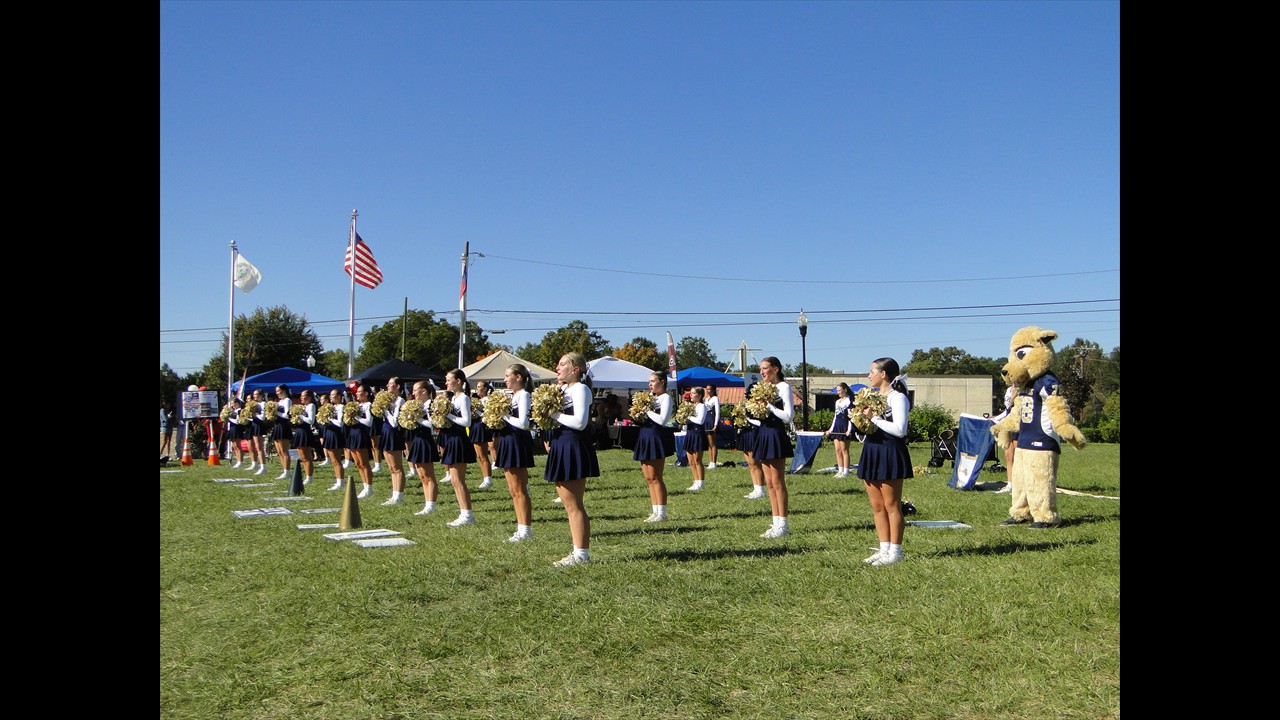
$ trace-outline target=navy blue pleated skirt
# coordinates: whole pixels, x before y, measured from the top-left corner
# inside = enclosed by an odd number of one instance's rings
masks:
[[[673,430],[650,423],[639,428],[633,454],[633,459],[639,461],[660,459],[674,455]],[[672,440],[668,441],[664,435],[672,435]]]
[[[869,482],[913,478],[913,470],[907,444],[903,439],[897,438],[878,429],[864,440],[857,468],[857,477]]]
[[[701,452],[709,448],[705,427],[699,424],[685,423],[685,429],[686,431],[684,448],[686,452]]]
[[[412,464],[428,465],[440,461],[440,456],[434,435],[429,428],[420,428],[406,432],[408,448],[406,458]]]
[[[502,468],[530,468],[534,466],[535,452],[531,432],[512,427],[508,430],[498,431],[494,464]]]
[[[361,424],[347,427],[346,440],[346,448],[354,450],[372,450],[372,445],[371,436],[369,428]]]
[[[477,458],[474,448],[467,434],[467,429],[459,426],[451,426],[438,431],[440,444],[443,449],[440,462],[446,465],[451,465],[463,463],[475,463]]]
[[[319,444],[314,435],[310,426],[305,425],[292,426],[291,445],[296,448],[311,447],[315,447]]]
[[[404,429],[388,422],[384,421],[379,442],[379,449],[385,452],[397,452],[404,451],[406,448]]]
[[[544,473],[544,479],[549,482],[571,481],[588,477],[599,477],[600,471],[597,455],[588,431],[577,431],[569,428],[561,427],[550,431],[551,438]]]
[[[325,451],[335,451],[340,453],[346,446],[346,435],[345,428],[337,426],[330,422],[326,422],[323,431],[323,442]]]
[[[755,431],[754,445],[752,449],[753,458],[758,461],[763,461],[784,458],[790,458],[794,456],[793,447],[781,422],[765,420]]]

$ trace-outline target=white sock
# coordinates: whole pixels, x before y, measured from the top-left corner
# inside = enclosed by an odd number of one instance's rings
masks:
[[[787,516],[782,516],[776,519],[779,528],[784,530],[789,529]]]
[[[424,509],[435,509],[436,503],[432,501],[426,501],[424,504]]]
[[[883,556],[888,556],[890,552],[891,543],[887,542],[880,542],[880,554]]]
[[[652,513],[658,514],[665,515],[666,511],[665,508],[667,507],[664,505],[652,505]]]
[[[391,500],[399,500],[403,498],[403,493],[399,492],[393,491],[391,495]]]
[[[888,544],[888,554],[895,556],[901,556],[903,553],[901,544]]]
[[[467,509],[460,510],[459,518],[466,519],[472,519],[473,517],[472,510]]]
[[[522,536],[526,536],[531,535],[531,525],[523,525],[517,524],[517,535]]]
[[[580,548],[574,545],[572,553],[574,557],[585,560],[589,560],[589,553],[588,549]]]
[[[491,477],[487,475],[483,477],[482,482],[491,482],[492,478]]]
[[[783,526],[785,522],[785,518],[778,516],[772,516],[772,527],[779,527]]]

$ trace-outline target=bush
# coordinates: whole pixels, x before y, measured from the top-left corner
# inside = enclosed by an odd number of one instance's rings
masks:
[[[957,427],[957,423],[951,411],[938,404],[925,403],[914,407],[910,410],[908,420],[908,442],[923,442],[932,440],[946,430],[952,430]]]
[[[826,431],[831,425],[835,414],[833,410],[820,410],[810,413],[808,420],[808,427],[803,429],[819,431]]]

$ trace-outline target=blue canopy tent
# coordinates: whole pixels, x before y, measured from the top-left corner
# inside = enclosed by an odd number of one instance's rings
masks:
[[[702,366],[695,366],[682,370],[678,370],[676,385],[680,387],[704,387],[708,385],[718,387],[742,387],[746,384],[742,378]]]
[[[268,395],[274,397],[274,389],[280,385],[287,385],[292,393],[297,393],[306,388],[316,393],[328,392],[333,389],[344,389],[344,383],[340,380],[327,377],[311,372],[290,367],[283,367],[245,378],[243,382],[247,393],[260,389],[266,391]],[[240,391],[241,380],[232,384],[232,391]]]

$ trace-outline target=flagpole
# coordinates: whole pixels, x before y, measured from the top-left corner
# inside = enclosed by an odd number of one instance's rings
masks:
[[[354,341],[354,315],[355,297],[356,251],[355,243],[357,210],[352,209],[348,251],[351,263],[350,272],[351,279],[350,286],[349,342],[349,348],[347,368],[347,379],[353,377]]]
[[[469,258],[469,240],[464,245],[464,252],[462,256],[462,284],[460,296],[459,344],[458,355],[458,362],[456,367],[460,368],[465,367],[464,360],[464,349],[466,334],[466,315],[467,269]]]
[[[229,290],[230,297],[229,306],[229,323],[227,347],[227,398],[229,402],[233,396],[232,386],[234,375],[234,323],[236,259],[238,252],[236,243],[233,239],[230,243],[231,257],[231,264]]]

